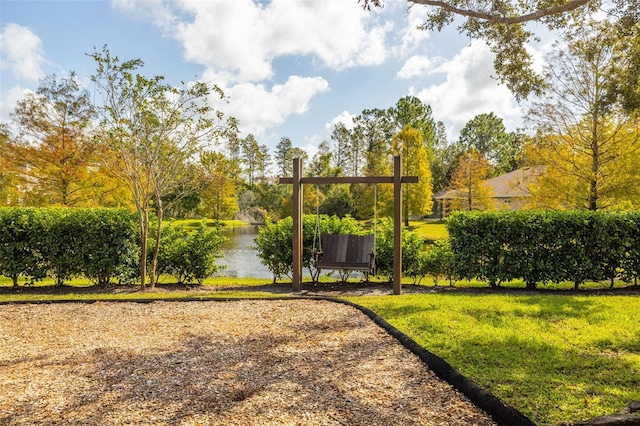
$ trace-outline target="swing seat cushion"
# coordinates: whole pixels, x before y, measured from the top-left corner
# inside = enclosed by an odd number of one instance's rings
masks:
[[[374,241],[374,235],[372,234],[361,236],[345,234],[331,235],[325,233],[322,237],[322,251],[321,256],[315,261],[315,267],[319,269],[353,270],[366,271],[371,271],[374,267],[374,257],[372,252]]]

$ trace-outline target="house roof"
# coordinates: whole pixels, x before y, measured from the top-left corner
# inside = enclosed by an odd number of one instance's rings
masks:
[[[526,167],[510,172],[501,175],[484,181],[484,183],[492,189],[492,198],[512,198],[525,197],[529,195],[527,187],[531,180],[540,175],[544,170],[544,166],[533,166],[531,167]],[[434,196],[435,199],[447,199],[460,198],[464,192],[458,189],[439,191]]]

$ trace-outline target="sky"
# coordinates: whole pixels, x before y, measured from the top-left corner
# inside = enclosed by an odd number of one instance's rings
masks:
[[[518,104],[508,90],[493,79],[493,56],[484,43],[459,34],[454,24],[437,33],[419,30],[426,8],[418,5],[409,8],[406,0],[386,0],[384,9],[363,10],[356,0],[171,0],[0,0],[0,121],[7,123],[17,101],[29,91],[35,91],[43,77],[53,74],[60,79],[73,71],[81,84],[91,91],[90,75],[95,72],[95,63],[87,54],[106,45],[111,54],[123,60],[141,59],[145,66],[137,71],[148,77],[162,74],[170,85],[199,80],[214,83],[221,87],[230,101],[219,108],[239,120],[241,137],[252,134],[272,152],[281,137],[291,138],[293,146],[306,149],[312,156],[321,140],[329,140],[335,122],[351,123],[351,118],[366,109],[391,107],[403,96],[412,95],[431,105],[434,119],[445,123],[450,140],[456,140],[465,124],[478,114],[492,112],[502,118],[508,131],[522,127],[523,106]]]

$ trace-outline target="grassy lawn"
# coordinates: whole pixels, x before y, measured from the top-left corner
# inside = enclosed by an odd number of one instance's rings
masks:
[[[441,221],[426,221],[409,221],[409,227],[410,231],[415,232],[419,236],[427,240],[432,241],[448,238],[448,234],[445,223]]]
[[[640,398],[640,299],[632,296],[503,295],[430,294],[393,297],[353,297],[348,299],[373,310],[428,350],[443,358],[464,375],[518,409],[538,424],[558,424],[564,421],[575,421],[613,413],[627,406],[629,402]]]

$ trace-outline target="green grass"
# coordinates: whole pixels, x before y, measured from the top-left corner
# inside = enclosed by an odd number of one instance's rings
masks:
[[[427,349],[443,358],[464,375],[518,409],[539,425],[581,420],[618,411],[640,396],[640,299],[632,296],[499,295],[431,294],[388,297],[353,297],[349,300],[372,309]]]
[[[416,233],[419,236],[427,240],[431,241],[435,241],[441,239],[448,239],[448,234],[445,223],[441,221],[426,221],[409,221],[409,230]]]

